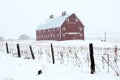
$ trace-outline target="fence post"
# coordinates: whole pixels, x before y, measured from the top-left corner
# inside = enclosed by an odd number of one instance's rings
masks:
[[[90,57],[91,64],[90,69],[91,67],[91,73],[92,75],[95,71],[95,65],[94,58],[93,53],[94,55],[93,48],[93,44],[91,42],[89,45]]]
[[[7,55],[9,53],[8,44],[6,41],[6,49]]]
[[[115,54],[115,62],[117,62],[118,58],[118,52],[117,54],[118,50],[117,46],[115,46],[115,52],[114,50]]]
[[[20,52],[20,48],[18,43],[17,45],[18,57],[21,57]]]
[[[53,64],[55,64],[54,53],[53,47],[51,43],[51,47],[52,59]]]
[[[35,59],[35,57],[33,53],[33,51],[31,45],[29,46],[32,57],[32,59]]]
[[[109,72],[109,54],[107,54],[108,64],[108,74]]]

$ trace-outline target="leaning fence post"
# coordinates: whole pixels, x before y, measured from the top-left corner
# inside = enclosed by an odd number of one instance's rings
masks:
[[[108,64],[108,74],[109,72],[109,54],[107,54]]]
[[[33,51],[31,45],[29,46],[32,57],[32,59],[35,59],[35,57],[33,53]]]
[[[90,69],[91,67],[91,73],[92,75],[95,71],[95,65],[94,58],[93,53],[94,55],[93,48],[93,44],[91,42],[89,45],[90,57],[91,64]]]
[[[20,48],[18,43],[17,45],[18,57],[21,57],[20,52]]]
[[[52,59],[53,64],[55,64],[54,53],[53,47],[51,43],[51,47]]]
[[[8,44],[6,41],[6,52],[9,53]]]

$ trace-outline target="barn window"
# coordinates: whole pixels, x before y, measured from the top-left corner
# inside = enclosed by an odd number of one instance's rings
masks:
[[[50,38],[50,35],[48,35],[48,38]]]
[[[56,29],[59,30],[59,28]]]
[[[40,39],[43,37],[39,36],[39,40]]]
[[[43,34],[45,31],[46,30],[43,30]]]
[[[57,37],[59,37],[59,34],[57,34]]]
[[[51,39],[52,37],[52,32],[51,34]]]
[[[64,27],[62,27],[62,30],[65,31],[67,29]]]
[[[79,30],[82,31],[82,27],[79,27]]]
[[[47,35],[44,36],[47,38]]]
[[[77,23],[79,21],[77,17],[75,20]]]
[[[80,37],[84,36],[82,35],[84,34],[80,33]]]
[[[69,24],[76,24],[76,19],[68,18],[67,21]]]
[[[53,34],[53,37],[55,37],[55,34]]]
[[[62,34],[63,37],[65,37],[65,34]]]
[[[48,28],[48,33],[50,31]]]
[[[55,31],[55,28],[52,30]]]

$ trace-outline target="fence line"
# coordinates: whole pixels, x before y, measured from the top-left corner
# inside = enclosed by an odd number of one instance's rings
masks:
[[[83,63],[89,66],[90,61],[89,52],[89,45],[85,44],[69,44],[65,45],[58,43],[53,43],[54,55],[55,61],[56,63],[67,64],[72,64],[72,65],[80,67],[82,63]],[[27,44],[23,43],[19,43],[21,58],[28,59],[32,59],[30,47],[29,48],[30,44],[32,46],[32,50],[34,54],[35,59],[42,60],[47,62],[52,63],[51,47],[50,44],[52,43],[33,43]],[[100,68],[101,69],[106,68],[107,65],[102,61],[102,57],[103,55],[106,59],[108,57],[105,55],[109,54],[110,62],[110,64],[114,66],[114,58],[115,56],[114,47],[104,47],[94,46],[94,54],[95,62],[96,66]],[[11,42],[7,42],[8,44],[9,50],[9,54],[14,55],[12,56],[17,57],[18,54],[16,46],[17,43]],[[0,42],[0,51],[4,51],[5,53],[6,49],[6,42]],[[120,64],[120,49],[119,47],[117,51],[118,55],[118,61]],[[120,65],[118,65],[119,66],[120,68]]]

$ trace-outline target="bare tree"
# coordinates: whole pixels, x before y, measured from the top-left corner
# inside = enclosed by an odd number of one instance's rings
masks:
[[[27,40],[31,38],[27,35],[23,34],[19,36],[18,40]]]
[[[3,41],[4,39],[4,37],[0,36],[0,41]]]

